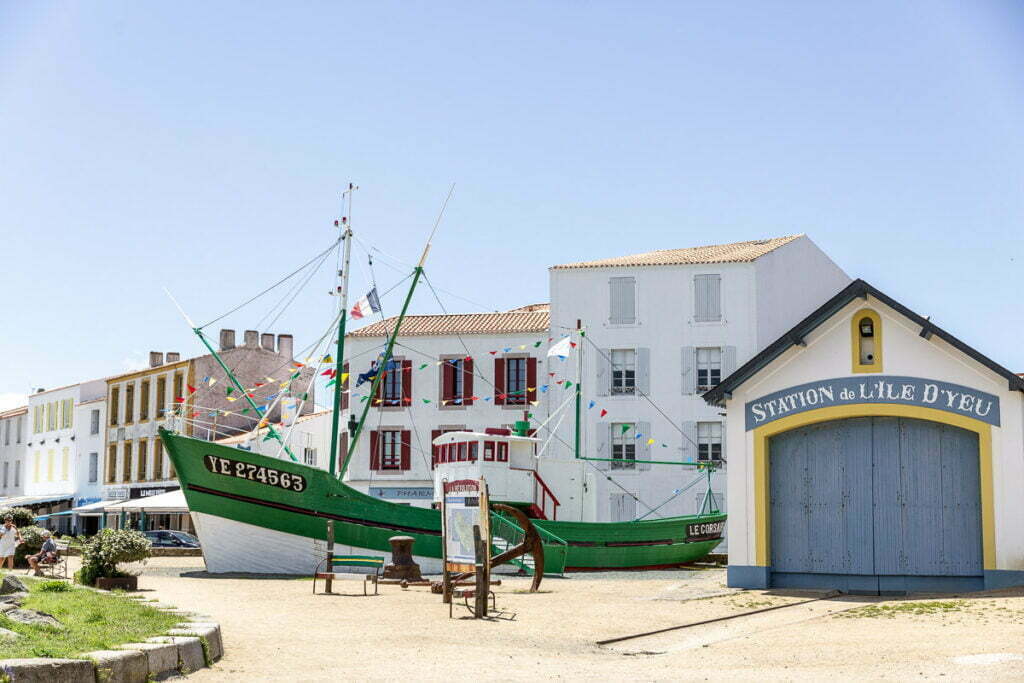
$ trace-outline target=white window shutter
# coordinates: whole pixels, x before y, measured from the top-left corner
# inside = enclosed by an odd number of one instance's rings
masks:
[[[610,445],[610,423],[596,423],[595,428],[594,453],[593,457],[602,459],[609,459],[612,457]],[[606,460],[593,461],[599,470],[606,470],[610,469],[610,463]]]
[[[651,426],[649,422],[638,422],[636,431],[642,435],[637,441],[636,450],[637,469],[640,471],[650,470],[651,448],[647,441],[653,436],[650,434]]]
[[[681,358],[681,371],[682,391],[683,395],[694,394],[696,389],[696,352],[695,347],[689,346],[682,347]]]
[[[600,349],[595,362],[597,363],[596,382],[596,394],[599,396],[606,396],[610,395],[612,370],[611,367],[611,349]]]
[[[631,277],[614,277],[609,279],[609,323],[614,324],[634,324],[636,320],[635,279]]]
[[[735,346],[726,346],[723,348],[722,371],[722,378],[723,380],[737,370],[737,352]]]
[[[728,458],[727,449],[726,433],[727,425],[726,421],[722,421],[721,436],[721,458],[723,462],[726,462]]]
[[[697,423],[694,421],[686,421],[682,423],[683,441],[683,460],[690,461],[696,461],[698,456],[697,441]]]
[[[650,393],[650,348],[636,348],[636,388],[639,393],[646,395]]]

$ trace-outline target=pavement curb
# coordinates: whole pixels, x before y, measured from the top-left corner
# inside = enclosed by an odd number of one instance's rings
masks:
[[[144,643],[127,643],[119,645],[114,649],[83,653],[77,659],[62,659],[42,658],[0,660],[0,681],[14,683],[142,683],[171,674],[185,675],[209,666],[222,657],[224,652],[220,625],[207,617],[150,601],[149,606],[181,617],[182,621],[166,635],[150,637]],[[144,596],[129,596],[133,599],[144,600]]]

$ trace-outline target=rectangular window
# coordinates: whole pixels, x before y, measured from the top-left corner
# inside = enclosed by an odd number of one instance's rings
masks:
[[[465,396],[465,363],[464,359],[448,359],[441,362],[442,382],[442,402],[456,402],[456,406],[460,404]]]
[[[109,423],[112,427],[118,425],[119,405],[119,400],[120,388],[115,386],[111,388],[110,397],[108,406],[109,418]]]
[[[164,479],[164,456],[162,442],[158,437],[154,443],[153,477],[154,480],[159,481]]]
[[[612,377],[611,394],[626,394],[631,395],[635,393],[636,366],[636,351],[632,349],[613,349],[611,353],[612,369]]]
[[[8,486],[9,462],[4,462],[3,467],[3,487],[5,490]]]
[[[23,417],[19,416],[16,423],[16,443],[19,444],[22,442],[22,421]]]
[[[68,446],[62,449],[61,472],[61,481],[68,481],[70,478],[70,455]]]
[[[609,279],[610,300],[609,307],[610,312],[609,319],[610,324],[636,324],[636,306],[635,277],[614,277]]]
[[[722,349],[715,347],[696,349],[697,377],[697,391],[707,391],[721,383],[722,365]]]
[[[527,358],[505,358],[505,379],[506,405],[525,405],[527,401]]]
[[[46,431],[52,431],[56,429],[56,402],[50,402],[46,404]]]
[[[132,441],[126,441],[123,443],[122,462],[121,461],[122,469],[121,482],[130,482],[131,480],[132,461],[131,457],[132,453]]]
[[[106,473],[106,481],[108,484],[115,483],[116,479],[117,465],[117,446],[113,444],[109,446]]]
[[[140,402],[139,413],[140,421],[145,421],[149,419],[150,389],[150,381],[147,379],[141,382],[140,389]]]
[[[635,423],[612,423],[612,456],[611,469],[635,469],[636,446],[635,431]]]
[[[720,461],[722,458],[722,422],[698,422],[697,427],[698,449],[698,461]]]
[[[310,447],[304,447],[303,451],[303,455],[304,463],[309,466],[316,467],[317,465],[317,449]]]
[[[184,386],[183,385],[184,382],[182,373],[175,373],[173,381],[173,397],[175,401],[179,398],[184,398],[183,393]]]
[[[90,434],[95,435],[99,434],[100,424],[100,409],[92,409],[90,416]]]
[[[401,470],[401,453],[402,447],[401,436],[402,432],[399,430],[386,430],[380,432],[380,445],[381,453],[380,461],[382,470]]]
[[[55,474],[55,453],[53,449],[47,451],[47,458],[46,481],[49,482],[53,482]]]
[[[32,479],[33,483],[40,483],[42,460],[42,455],[38,450],[34,455],[34,461],[33,474]]]
[[[4,420],[4,445],[10,445],[11,420]]]
[[[694,318],[696,322],[712,322],[721,320],[721,276],[716,274],[694,275],[695,307]]]
[[[89,468],[88,483],[98,483],[98,469],[99,465],[98,452],[93,452],[89,454]]]
[[[20,480],[21,460],[16,460],[15,464],[14,487],[20,487]]]
[[[147,472],[148,468],[148,440],[139,440],[136,457],[137,459],[137,481],[146,481],[148,476]]]
[[[61,428],[66,429],[70,429],[73,425],[74,403],[74,398],[67,398],[62,403]]]
[[[402,406],[403,373],[401,361],[393,361],[391,370],[385,372],[381,382],[382,390],[382,403],[386,406]]]
[[[156,417],[161,419],[164,415],[166,410],[166,376],[162,375],[157,378],[156,385]]]
[[[135,398],[135,387],[134,383],[129,383],[125,385],[125,395],[124,399],[125,407],[124,424],[131,424],[134,420]]]

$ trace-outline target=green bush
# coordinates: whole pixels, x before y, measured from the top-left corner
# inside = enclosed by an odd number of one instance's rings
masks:
[[[94,585],[96,578],[113,578],[127,575],[118,569],[118,564],[140,562],[149,558],[152,554],[150,541],[139,531],[127,529],[120,530],[104,529],[83,545],[82,556],[82,567],[75,575],[75,580],[84,585]]]
[[[4,518],[9,515],[13,517],[14,525],[19,528],[33,526],[35,523],[35,517],[31,511],[26,508],[20,507],[2,507],[0,510],[0,524],[2,524]]]
[[[56,580],[40,581],[35,587],[38,592],[67,592],[71,590],[70,584],[64,581]]]

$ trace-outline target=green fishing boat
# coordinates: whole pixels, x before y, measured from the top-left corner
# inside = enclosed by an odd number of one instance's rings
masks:
[[[398,535],[412,536],[414,556],[426,572],[439,571],[441,559],[441,516],[437,509],[398,504],[369,496],[345,484],[343,478],[360,437],[372,402],[364,401],[358,421],[353,413],[349,419],[348,449],[343,458],[336,457],[340,438],[331,438],[330,471],[299,463],[289,448],[287,434],[268,424],[265,439],[281,444],[276,457],[190,437],[162,427],[159,435],[175,468],[201,542],[208,571],[309,575],[325,553],[327,520],[333,520],[336,552],[349,554],[390,551],[389,538]],[[610,523],[535,518],[533,522],[543,538],[546,572],[676,567],[701,559],[722,543],[726,514],[719,512],[710,485],[714,464],[674,462],[659,464],[693,467],[699,470],[694,483],[706,477],[707,489],[701,514]],[[540,439],[528,437],[529,424],[520,422],[516,434],[494,430],[445,434],[433,442],[443,451],[457,440],[467,447],[463,452],[485,454],[481,457],[447,459],[435,469],[438,482],[444,476],[486,476],[503,459],[487,458],[486,453],[505,452],[504,464],[520,464],[510,469],[541,481],[534,465]],[[336,326],[336,369],[343,367],[348,279],[352,231],[343,218],[338,244],[344,248]],[[431,245],[429,239],[411,280],[398,321],[380,357],[368,394],[374,396],[392,358],[392,352]],[[523,531],[512,520],[492,512],[492,530],[497,551],[521,542]],[[258,417],[264,416],[266,406],[258,406],[227,366],[221,363],[227,378]],[[342,381],[334,382],[334,406],[331,435],[341,435]],[[506,499],[492,493],[492,500],[530,509],[529,500],[518,500],[512,485]],[[573,461],[581,467],[590,459],[581,453],[578,427]],[[188,322],[215,359],[221,360],[201,330]],[[575,403],[576,420],[579,425],[581,390],[577,380]]]

